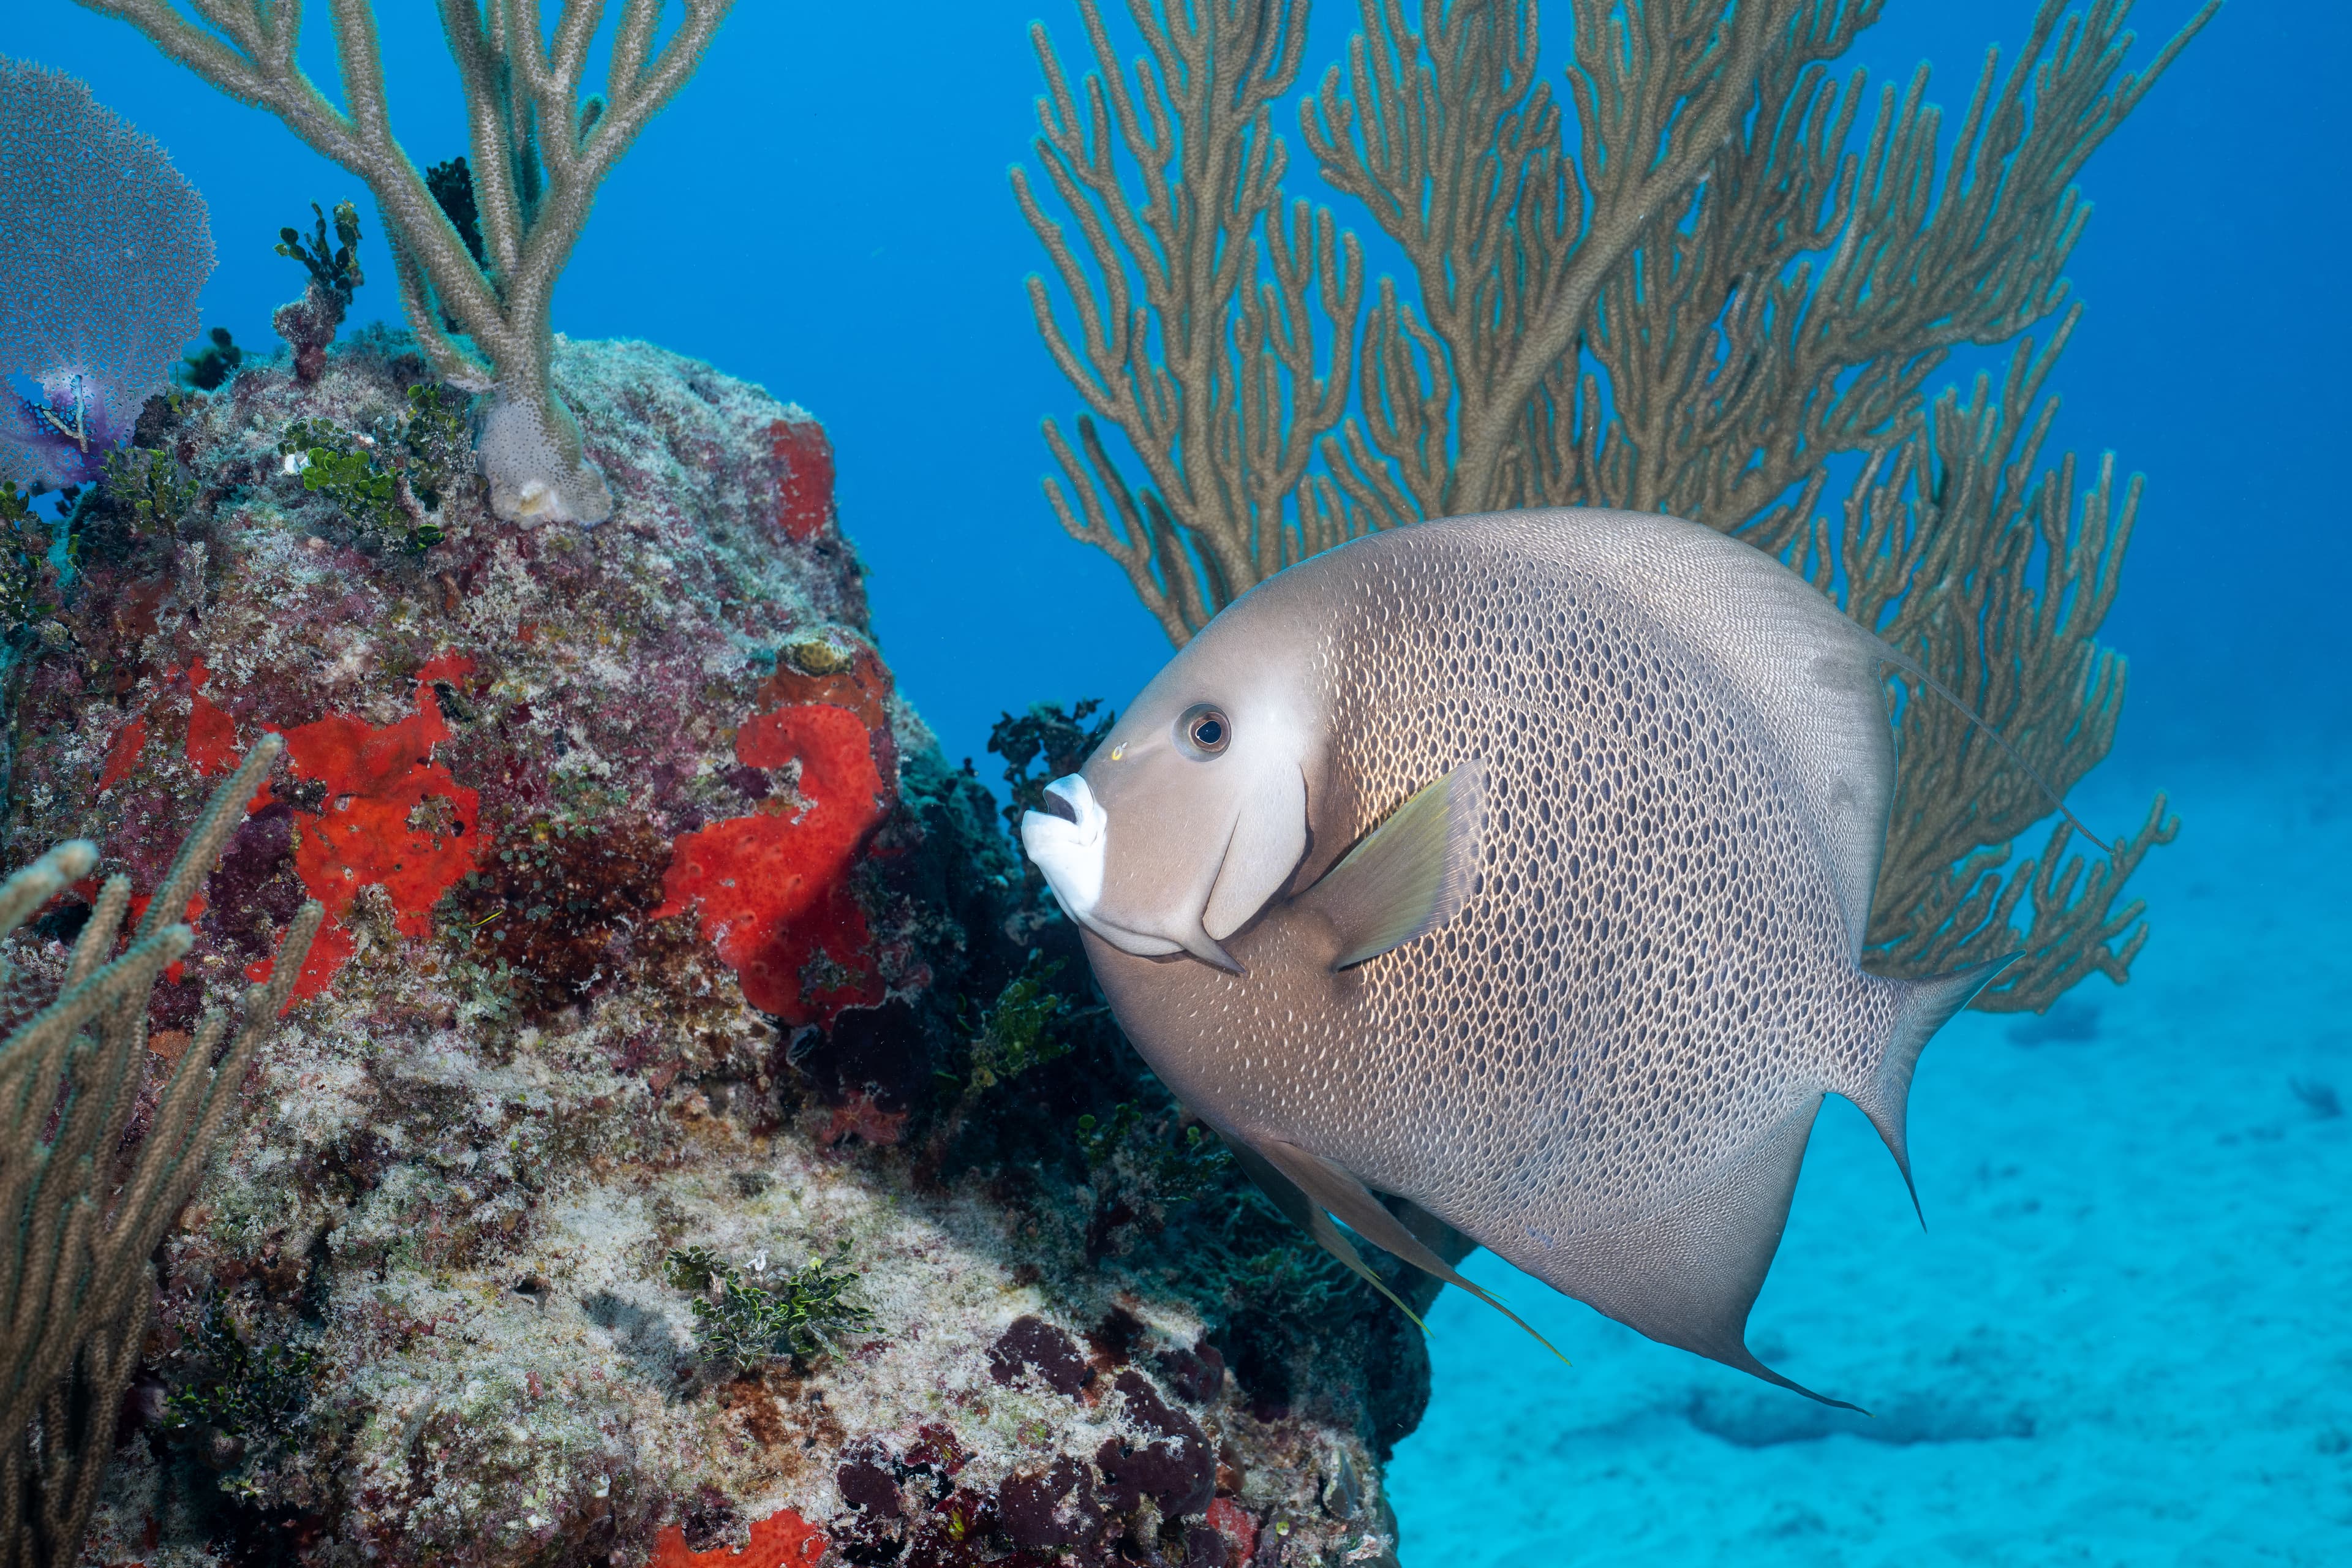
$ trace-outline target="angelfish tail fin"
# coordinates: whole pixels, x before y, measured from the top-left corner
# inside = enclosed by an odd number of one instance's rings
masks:
[[[1868,1080],[1847,1091],[1848,1097],[1870,1119],[1895,1160],[1914,1202],[1915,1213],[1921,1212],[1907,1147],[1907,1100],[1917,1061],[1928,1039],[2019,955],[2014,954],[1923,980],[1895,980],[1901,997],[1894,1026],[1877,1066]]]

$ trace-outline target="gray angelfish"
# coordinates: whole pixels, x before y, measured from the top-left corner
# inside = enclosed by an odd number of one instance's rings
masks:
[[[1907,1176],[1905,1102],[1921,1046],[2000,966],[1920,982],[1873,976],[1859,963],[1894,784],[1883,667],[1893,652],[1774,560],[1696,523],[1620,512],[1552,510],[1441,520],[1369,536],[1292,567],[1231,605],[1151,681],[1081,770],[1047,786],[1051,811],[1025,816],[1024,846],[1082,932],[1089,959],[1126,1034],[1172,1092],[1223,1136],[1286,1211],[1376,1284],[1330,1216],[1405,1260],[1476,1292],[1373,1194],[1403,1198],[1528,1272],[1644,1334],[1796,1389],[1749,1352],[1745,1323],[1781,1235],[1804,1147],[1824,1094],[1843,1095],[1868,1114]]]

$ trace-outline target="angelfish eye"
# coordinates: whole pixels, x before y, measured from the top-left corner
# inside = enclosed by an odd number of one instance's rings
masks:
[[[1222,710],[1209,704],[1198,704],[1186,710],[1177,721],[1176,734],[1181,748],[1198,760],[1204,760],[1223,752],[1231,742],[1232,724]]]

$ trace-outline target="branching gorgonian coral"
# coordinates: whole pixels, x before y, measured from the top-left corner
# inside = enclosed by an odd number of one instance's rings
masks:
[[[1046,489],[1066,531],[1112,554],[1171,639],[1181,644],[1233,598],[1296,559],[1360,533],[1426,517],[1514,507],[1604,505],[1693,517],[1783,556],[1969,700],[2054,784],[2071,784],[2107,752],[2123,690],[2121,660],[2095,642],[2130,530],[2137,481],[2118,495],[2109,462],[2073,510],[2074,458],[2039,469],[2047,411],[2033,403],[2065,328],[1993,390],[1930,395],[1927,384],[1955,347],[2008,343],[2067,310],[2063,268],[2088,214],[2073,184],[2089,155],[2135,107],[2212,7],[2134,71],[2126,0],[2095,0],[2079,16],[2046,0],[2015,60],[1989,57],[1956,125],[1927,100],[1927,68],[1872,97],[1830,67],[1879,16],[1881,0],[1570,0],[1566,107],[1541,76],[1532,1],[1358,0],[1361,29],[1300,108],[1300,128],[1325,184],[1358,202],[1404,257],[1410,278],[1364,288],[1354,237],[1281,187],[1288,155],[1269,109],[1297,79],[1307,27],[1306,0],[1127,0],[1146,53],[1125,71],[1095,0],[1078,0],[1097,69],[1074,84],[1040,26],[1032,35],[1046,81],[1035,153],[1059,214],[1020,171],[1014,188],[1066,296],[1030,279],[1037,327],[1086,405],[1072,438],[1046,424],[1060,476]],[[1907,973],[2022,951],[1978,1006],[2042,1007],[2093,969],[2121,979],[2146,931],[2122,885],[2148,847],[2171,836],[2163,806],[2087,876],[2061,829],[2040,856],[2011,863],[2011,842],[2048,805],[2000,748],[1900,680],[1902,777],[1873,933],[1883,967]],[[1856,469],[1837,529],[1815,512]]]
[[[0,56],[0,478],[36,491],[97,479],[110,450],[130,436],[145,398],[166,386],[185,342],[198,331],[197,297],[215,262],[205,204],[154,142],[94,100],[84,82],[60,73]]]
[[[331,0],[329,7],[347,107],[336,108],[297,63],[301,17],[297,0],[194,0],[195,20],[167,0],[78,0],[88,8],[131,21],[169,55],[236,100],[271,110],[310,147],[360,176],[375,195],[396,264],[406,318],[439,377],[468,390],[494,392],[477,443],[494,510],[502,517],[594,523],[610,515],[613,500],[602,475],[583,455],[579,429],[553,387],[551,308],[555,282],[585,223],[595,190],[635,137],[691,75],[733,0],[684,0],[685,17],[656,50],[664,0],[625,0],[615,30],[604,94],[587,91],[587,62],[604,9],[601,0],[562,0],[551,35],[535,0],[436,1],[464,89],[470,135],[470,191],[484,255],[478,258],[392,131],[375,20],[370,0]]]
[[[117,1415],[153,1312],[156,1286],[150,1258],[199,1182],[256,1050],[289,997],[322,911],[308,902],[287,930],[268,982],[246,988],[236,1026],[217,1008],[206,1012],[156,1100],[143,1134],[123,1148],[148,1067],[147,1001],[154,982],[193,941],[184,916],[285,742],[269,734],[214,795],[118,956],[114,952],[131,899],[128,878],[110,878],[75,941],[56,1000],[0,1043],[0,1568],[64,1568],[73,1563],[113,1445]],[[79,840],[59,847],[0,884],[0,937],[16,931],[58,891],[91,872],[98,851]]]

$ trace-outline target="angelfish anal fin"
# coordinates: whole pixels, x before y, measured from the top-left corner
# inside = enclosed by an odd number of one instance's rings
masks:
[[[1483,762],[1475,759],[1463,763],[1412,796],[1299,897],[1299,901],[1328,920],[1339,938],[1339,954],[1330,965],[1336,972],[1361,963],[1443,925],[1457,913],[1475,889],[1485,816],[1486,780]]]
[[[1307,1227],[1326,1247],[1370,1282],[1418,1324],[1420,1321],[1363,1263],[1351,1244],[1330,1224],[1333,1215],[1364,1238],[1403,1261],[1469,1294],[1507,1317],[1567,1364],[1567,1358],[1496,1298],[1447,1263],[1384,1205],[1356,1177],[1333,1162],[1282,1141],[1267,1139],[1248,1145],[1250,1157],[1273,1170],[1310,1214],[1304,1221],[1287,1205],[1284,1211]],[[1244,1168],[1252,1168],[1251,1158],[1244,1157]]]
[[[1821,1403],[1846,1409],[1861,1408],[1805,1388],[1762,1363],[1746,1344],[1746,1323],[1785,1227],[1801,1161],[1821,1101],[1815,1094],[1763,1135],[1714,1181],[1642,1219],[1576,1236],[1571,1243],[1541,1257],[1505,1255],[1560,1289],[1654,1340],[1705,1356]]]

